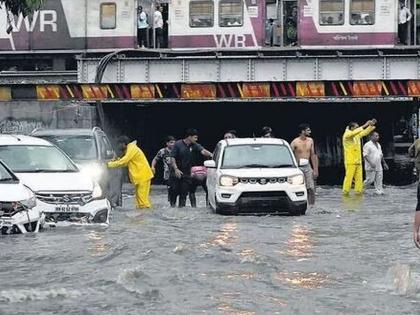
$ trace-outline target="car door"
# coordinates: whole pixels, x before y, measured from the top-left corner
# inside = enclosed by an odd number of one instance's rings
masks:
[[[217,168],[208,168],[207,173],[207,187],[208,191],[209,199],[214,206],[215,206],[216,202],[215,197],[216,192],[217,176],[217,170],[222,146],[220,142],[216,147],[216,148],[213,155],[213,160],[215,161],[216,167]]]
[[[122,192],[123,174],[123,170],[120,168],[114,169],[110,169],[106,168],[106,182],[104,185],[106,192],[107,199],[111,202],[111,205],[116,206],[122,206]],[[101,160],[101,163],[105,164],[116,157],[115,153],[106,134],[102,132],[98,132],[97,138]]]

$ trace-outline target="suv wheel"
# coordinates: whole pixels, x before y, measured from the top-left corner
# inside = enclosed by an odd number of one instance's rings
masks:
[[[303,205],[295,206],[291,209],[289,210],[289,214],[293,216],[298,216],[307,214],[306,213],[307,207],[307,203],[306,203]]]

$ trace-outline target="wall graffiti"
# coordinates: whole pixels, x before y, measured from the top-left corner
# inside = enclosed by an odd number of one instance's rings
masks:
[[[41,121],[36,120],[26,119],[19,120],[14,118],[9,117],[0,121],[0,133],[5,134],[27,134],[31,133],[34,129],[39,128],[43,128],[47,126]]]

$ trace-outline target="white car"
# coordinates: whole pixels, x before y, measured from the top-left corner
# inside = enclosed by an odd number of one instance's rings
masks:
[[[35,209],[36,203],[36,199],[34,194],[28,187],[24,186],[8,167],[0,161],[0,234],[16,234],[32,232],[38,232],[43,224],[43,216],[38,209]]]
[[[289,145],[286,141],[280,139],[266,138],[243,138],[223,140],[219,142],[214,153],[213,160],[205,161],[205,165],[208,169],[207,180],[209,203],[212,209],[217,213],[225,214],[287,212],[293,215],[305,215],[307,207],[307,195],[303,173],[299,168],[295,158]]]
[[[0,157],[13,171],[19,179],[35,193],[37,201],[37,209],[45,214],[46,224],[54,225],[64,221],[75,223],[99,223],[108,224],[111,207],[109,201],[104,197],[100,186],[89,177],[82,174],[69,157],[58,148],[46,140],[22,135],[0,135]]]

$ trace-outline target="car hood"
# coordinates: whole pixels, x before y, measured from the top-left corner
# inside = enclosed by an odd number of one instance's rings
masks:
[[[30,188],[35,192],[46,191],[93,191],[93,183],[91,179],[83,175],[79,172],[75,173],[19,173],[15,174],[22,180],[22,182]]]
[[[284,177],[302,174],[301,170],[297,168],[244,168],[240,169],[220,169],[221,174],[233,176],[243,178],[253,178],[262,177],[266,178],[275,177]]]
[[[27,188],[21,183],[0,183],[0,203],[3,202],[14,202],[19,201],[26,200],[34,196],[34,194]]]

